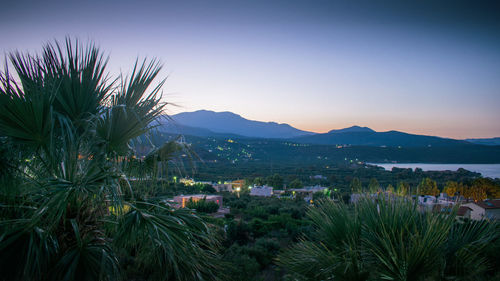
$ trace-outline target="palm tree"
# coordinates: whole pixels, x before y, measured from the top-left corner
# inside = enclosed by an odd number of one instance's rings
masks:
[[[161,67],[156,60],[137,62],[130,76],[113,80],[106,72],[107,60],[94,45],[84,45],[66,38],[65,44],[46,44],[40,56],[15,52],[8,56],[15,72],[6,67],[0,74],[0,121],[1,159],[9,162],[2,163],[0,174],[0,265],[0,280],[117,280],[123,278],[131,264],[143,272],[141,277],[157,280],[216,280],[215,265],[217,242],[209,225],[188,210],[175,210],[158,199],[145,200],[131,196],[125,196],[133,187],[128,179],[126,163],[135,157],[133,141],[148,134],[161,114],[165,104],[161,102],[161,88],[165,80],[152,87]],[[149,158],[165,160],[173,150],[159,148]]]
[[[464,223],[456,222],[454,214],[439,214],[419,211],[416,204],[408,198],[387,198],[380,196],[376,201],[366,197],[354,206],[350,206],[327,200],[310,209],[308,215],[317,230],[309,237],[304,237],[301,241],[285,251],[278,257],[278,263],[290,272],[296,280],[449,280],[480,280],[488,270],[488,262],[481,251],[494,239],[499,238],[496,223],[471,221]]]

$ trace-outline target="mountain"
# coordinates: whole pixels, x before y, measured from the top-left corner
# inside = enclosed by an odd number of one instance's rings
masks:
[[[292,169],[302,166],[317,165],[324,167],[336,164],[351,165],[358,162],[379,163],[461,163],[482,164],[500,163],[500,146],[489,146],[469,144],[449,146],[388,147],[372,146],[349,146],[338,148],[332,145],[299,144],[280,139],[269,139],[253,138],[233,139],[205,137],[186,136],[185,141],[190,144],[195,153],[206,163],[223,165],[218,168],[210,168],[214,173],[224,173],[226,169],[233,167],[242,168],[239,172],[254,173],[253,165],[264,165],[268,168],[282,165]],[[164,134],[157,137],[155,143],[158,147],[168,139],[175,139],[176,136]],[[204,163],[201,169],[208,168]]]
[[[361,132],[367,132],[371,133],[375,132],[375,131],[367,127],[353,126],[350,127],[341,129],[332,130],[328,132],[328,134],[339,133],[344,133]]]
[[[465,141],[430,136],[409,134],[397,131],[377,132],[369,128],[365,127],[354,126],[349,128],[338,130],[333,130],[328,133],[297,137],[290,140],[300,143],[319,144],[329,145],[327,144],[366,146],[379,146],[398,147],[396,146],[409,147],[450,146],[455,146],[472,145]]]
[[[410,134],[397,131],[377,132],[367,127],[356,126],[340,129],[332,130],[327,133],[318,134],[297,129],[287,124],[279,124],[275,122],[264,122],[248,120],[231,112],[218,112],[203,110],[179,113],[161,121],[159,130],[164,133],[188,135],[202,137],[239,138],[251,138],[284,139],[291,142],[306,144],[335,145],[405,147],[425,147],[468,146],[476,144],[483,144],[498,145],[495,141],[500,142],[500,138],[493,139],[459,140],[430,136]]]
[[[194,127],[184,125],[171,121],[163,120],[160,124],[159,131],[165,133],[177,135],[181,135],[201,137],[205,137],[234,138],[245,138],[247,137],[239,135],[228,133],[217,133],[210,130],[204,128]]]
[[[171,119],[180,126],[190,127],[191,132],[195,127],[197,132],[204,129],[219,134],[223,134],[240,135],[245,137],[266,138],[293,138],[295,137],[314,134],[315,133],[299,130],[287,124],[279,124],[275,122],[265,122],[249,120],[231,112],[217,112],[202,110],[193,112],[184,112],[171,116]]]
[[[483,145],[492,145],[496,146],[500,145],[500,137],[495,137],[497,138],[486,138],[468,139],[464,140],[467,141],[471,143]]]

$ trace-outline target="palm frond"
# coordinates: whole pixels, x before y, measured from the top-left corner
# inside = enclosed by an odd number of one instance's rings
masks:
[[[114,240],[116,246],[134,252],[144,271],[153,275],[155,280],[213,280],[217,277],[215,273],[216,267],[216,242],[211,234],[209,229],[203,221],[188,210],[180,210],[174,211],[166,206],[142,202],[137,202],[133,204],[129,203],[130,211],[119,218],[117,229]]]
[[[52,108],[52,102],[55,96],[54,85],[43,86],[40,81],[33,81],[26,78],[29,74],[22,74],[20,75],[23,86],[18,85],[9,74],[7,66],[5,72],[0,75],[0,134],[11,138],[15,141],[36,149],[49,146],[51,137],[51,132],[54,125],[54,116]],[[37,64],[29,57],[22,58],[18,53],[17,61],[14,62],[18,71],[35,72],[37,70],[29,70]],[[35,77],[34,80],[40,79]]]
[[[42,59],[42,66],[46,80],[52,81],[57,87],[57,92],[54,104],[54,109],[61,114],[68,117],[77,127],[82,126],[87,119],[94,115],[99,114],[104,103],[111,93],[114,81],[108,84],[108,78],[105,71],[108,60],[103,55],[95,45],[89,45],[84,48],[76,39],[74,43],[67,37],[64,48],[57,42],[54,44],[47,44],[44,48]]]

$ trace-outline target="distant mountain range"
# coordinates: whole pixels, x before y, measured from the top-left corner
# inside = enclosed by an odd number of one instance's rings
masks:
[[[481,138],[471,139],[466,139],[466,141],[476,144],[485,145],[500,145],[500,137],[495,137],[497,138],[485,138],[479,139]]]
[[[399,146],[410,147],[448,146],[467,145],[473,145],[465,141],[459,140],[449,139],[431,136],[417,135],[395,131],[381,132],[376,132],[368,128],[361,130],[355,127],[331,131],[324,134],[319,134],[294,138],[294,141],[299,143],[320,144],[355,145],[358,146],[382,146],[395,147]]]
[[[406,147],[434,147],[467,146],[476,144],[487,145],[500,145],[500,138],[459,140],[430,136],[410,134],[397,131],[377,132],[367,127],[354,126],[342,129],[332,130],[327,133],[320,134],[297,129],[287,124],[280,124],[273,122],[264,122],[248,120],[236,114],[229,112],[216,112],[203,110],[192,112],[185,112],[170,116],[172,120],[161,121],[160,131],[167,133],[189,135],[201,137],[244,138],[284,139],[288,141],[307,144],[336,145]]]
[[[249,120],[244,118],[239,115],[229,112],[216,112],[203,110],[192,112],[187,112],[181,113],[171,116],[174,122],[177,123],[177,130],[181,133],[188,131],[197,136],[202,136],[210,134],[207,130],[216,135],[224,134],[229,135],[239,135],[244,137],[263,138],[291,138],[299,136],[315,134],[314,133],[300,130],[293,127],[287,124],[279,124],[275,122],[264,122]],[[165,130],[170,130],[170,127]]]

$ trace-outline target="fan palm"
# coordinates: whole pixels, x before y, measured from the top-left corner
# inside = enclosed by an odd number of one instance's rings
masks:
[[[416,204],[407,198],[386,198],[381,196],[376,201],[366,197],[354,206],[325,200],[309,210],[308,215],[317,231],[310,237],[304,237],[300,242],[283,252],[277,261],[299,280],[452,280],[464,280],[481,279],[485,274],[488,267],[482,252],[489,242],[498,237],[495,223],[470,221],[464,224],[456,221],[453,214],[441,214],[419,211]]]
[[[148,202],[124,196],[124,191],[131,188],[127,176],[126,164],[134,155],[131,142],[150,131],[165,105],[161,100],[160,90],[164,80],[150,90],[161,68],[157,60],[137,62],[130,77],[112,80],[105,73],[107,61],[94,45],[84,46],[67,38],[64,45],[57,43],[45,45],[41,55],[32,55],[16,52],[9,55],[15,76],[6,68],[0,75],[0,119],[1,157],[10,161],[8,165],[2,163],[1,179],[0,232],[0,280],[118,280],[124,275],[123,257],[131,258],[144,272],[143,277],[158,280],[210,280],[216,278],[214,265],[216,242],[210,228],[198,216],[186,211],[176,211],[159,201]],[[163,149],[162,159],[169,158],[168,150]]]

